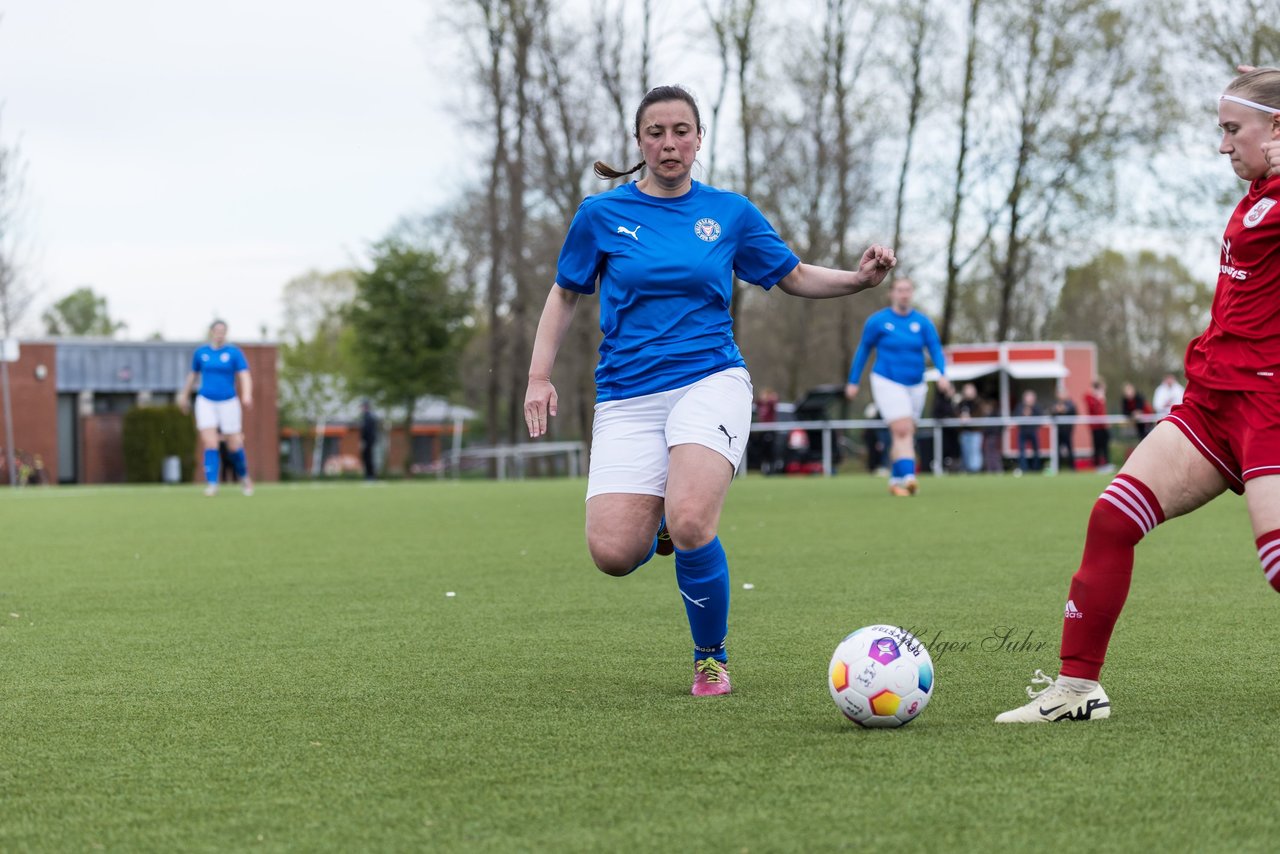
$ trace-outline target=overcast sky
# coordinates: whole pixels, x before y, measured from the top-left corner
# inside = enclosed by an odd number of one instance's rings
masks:
[[[331,270],[363,260],[365,248],[406,214],[427,212],[459,188],[461,164],[437,59],[432,60],[430,0],[225,0],[211,5],[175,0],[0,0],[0,139],[19,146],[26,168],[22,229],[29,281],[39,292],[23,326],[26,333],[42,333],[38,315],[53,301],[84,285],[107,297],[113,317],[127,322],[130,338],[200,339],[213,316],[229,320],[233,339],[252,340],[278,332],[282,284],[311,268]]]

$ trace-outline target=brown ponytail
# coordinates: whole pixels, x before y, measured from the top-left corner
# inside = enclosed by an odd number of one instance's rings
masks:
[[[600,178],[606,180],[612,180],[624,177],[633,174],[645,166],[645,162],[642,160],[629,169],[624,171],[618,170],[601,161],[596,161],[593,168],[596,175]]]

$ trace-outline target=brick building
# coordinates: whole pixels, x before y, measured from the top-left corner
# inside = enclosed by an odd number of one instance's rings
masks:
[[[124,481],[123,415],[135,406],[171,404],[179,392],[190,368],[192,353],[205,342],[134,342],[65,338],[21,341],[17,360],[8,364],[15,449],[23,465],[41,464],[47,483],[115,483]],[[253,381],[254,404],[245,411],[244,432],[251,477],[262,482],[279,479],[277,395],[277,347],[273,344],[237,344],[246,356]],[[0,469],[4,469],[4,454],[0,452]],[[0,448],[5,438],[0,426]],[[8,485],[7,471],[0,481]]]
[[[422,397],[416,403],[412,425],[406,440],[403,413],[379,413],[379,441],[375,455],[379,473],[399,473],[407,467],[412,474],[434,473],[462,435],[465,423],[476,418],[474,410],[434,397]],[[306,429],[284,428],[281,433],[281,451],[285,468],[293,475],[320,474],[335,475],[360,473],[360,426],[361,414],[358,403],[349,403],[325,423]],[[317,449],[316,434],[323,438]]]

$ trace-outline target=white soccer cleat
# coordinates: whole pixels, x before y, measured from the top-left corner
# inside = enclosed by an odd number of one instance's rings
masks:
[[[253,481],[247,475],[243,478],[242,485],[243,496],[250,497],[254,494],[254,488]]]
[[[1033,686],[1037,684],[1046,686],[1038,690],[1029,685],[1025,690],[1032,701],[1021,707],[999,714],[994,720],[998,723],[1026,723],[1099,720],[1109,717],[1111,709],[1109,699],[1100,684],[1087,691],[1080,691],[1060,685],[1038,668],[1032,680]]]

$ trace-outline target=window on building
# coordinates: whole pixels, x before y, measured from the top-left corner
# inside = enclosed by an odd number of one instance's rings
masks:
[[[137,394],[133,392],[124,393],[95,393],[93,397],[93,413],[99,415],[106,414],[124,414],[136,406]]]

